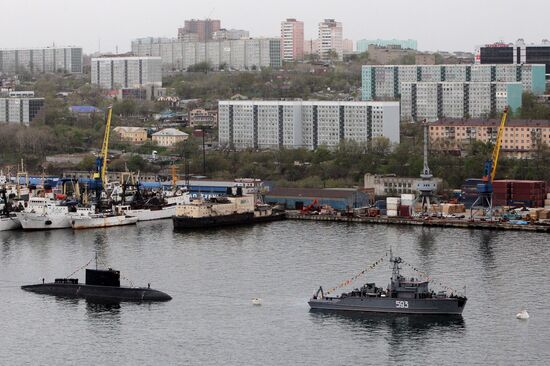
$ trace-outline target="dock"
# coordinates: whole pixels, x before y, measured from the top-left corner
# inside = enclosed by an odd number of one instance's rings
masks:
[[[286,219],[293,220],[327,221],[338,222],[374,224],[393,225],[409,225],[429,227],[444,227],[468,229],[502,230],[517,231],[526,231],[533,232],[550,233],[550,225],[538,224],[534,224],[520,225],[503,222],[479,221],[473,221],[462,219],[428,218],[427,219],[417,218],[391,217],[356,217],[337,215],[319,215],[305,214],[295,211],[286,211]]]

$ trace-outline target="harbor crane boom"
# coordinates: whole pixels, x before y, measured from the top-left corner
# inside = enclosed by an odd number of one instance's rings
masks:
[[[477,189],[478,197],[471,208],[471,217],[473,217],[473,212],[475,207],[479,207],[478,204],[485,210],[488,217],[492,218],[492,206],[493,184],[497,169],[499,156],[502,144],[502,140],[508,115],[508,107],[506,107],[502,115],[495,142],[491,158],[486,161],[484,167],[484,171],[481,183],[477,185]]]
[[[102,146],[101,151],[99,155],[96,159],[96,171],[94,174],[94,179],[100,180],[103,187],[105,187],[107,183],[106,173],[107,169],[108,151],[110,132],[112,113],[112,106],[107,107],[107,114],[105,131]]]

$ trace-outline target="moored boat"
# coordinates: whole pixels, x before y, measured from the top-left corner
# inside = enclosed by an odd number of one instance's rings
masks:
[[[138,218],[121,214],[100,213],[98,214],[91,214],[83,216],[73,216],[71,219],[71,227],[74,229],[103,228],[117,226],[132,225],[137,223]]]

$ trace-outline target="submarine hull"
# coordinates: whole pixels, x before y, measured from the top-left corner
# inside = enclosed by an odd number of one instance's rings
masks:
[[[149,302],[170,301],[172,297],[161,291],[148,288],[115,287],[111,286],[103,286],[79,284],[61,283],[47,283],[43,284],[27,285],[21,287],[23,290],[36,293],[63,297],[78,298],[83,298],[89,300],[112,302]]]
[[[386,313],[409,314],[453,315],[460,315],[463,311],[467,300],[463,298],[427,299],[408,299],[385,297],[351,297],[341,298],[323,297],[325,298],[312,299],[308,302],[311,308],[315,310],[327,310],[344,311],[363,312]]]

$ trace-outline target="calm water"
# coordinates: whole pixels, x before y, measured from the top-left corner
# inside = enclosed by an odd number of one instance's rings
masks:
[[[170,220],[105,230],[34,232],[0,232],[0,285],[2,295],[0,317],[0,364],[73,364],[86,365],[109,364],[285,365],[416,364],[547,364],[550,359],[550,246],[548,235],[540,234],[354,225],[331,223],[285,222],[212,232],[174,233]],[[310,313],[306,302],[319,285],[330,287],[362,270],[383,254],[390,245],[405,259],[428,272],[439,282],[458,288],[466,285],[469,300],[461,320],[427,319],[403,316],[356,316]],[[175,299],[166,303],[139,305],[99,306],[80,300],[69,300],[23,292],[18,286],[69,274],[92,258],[96,250],[103,261],[119,270],[137,285],[147,285],[168,292]],[[368,276],[370,280],[386,286],[391,272],[386,264]],[[525,305],[532,319],[520,322],[514,315]],[[252,297],[262,297],[263,306],[252,306]]]

